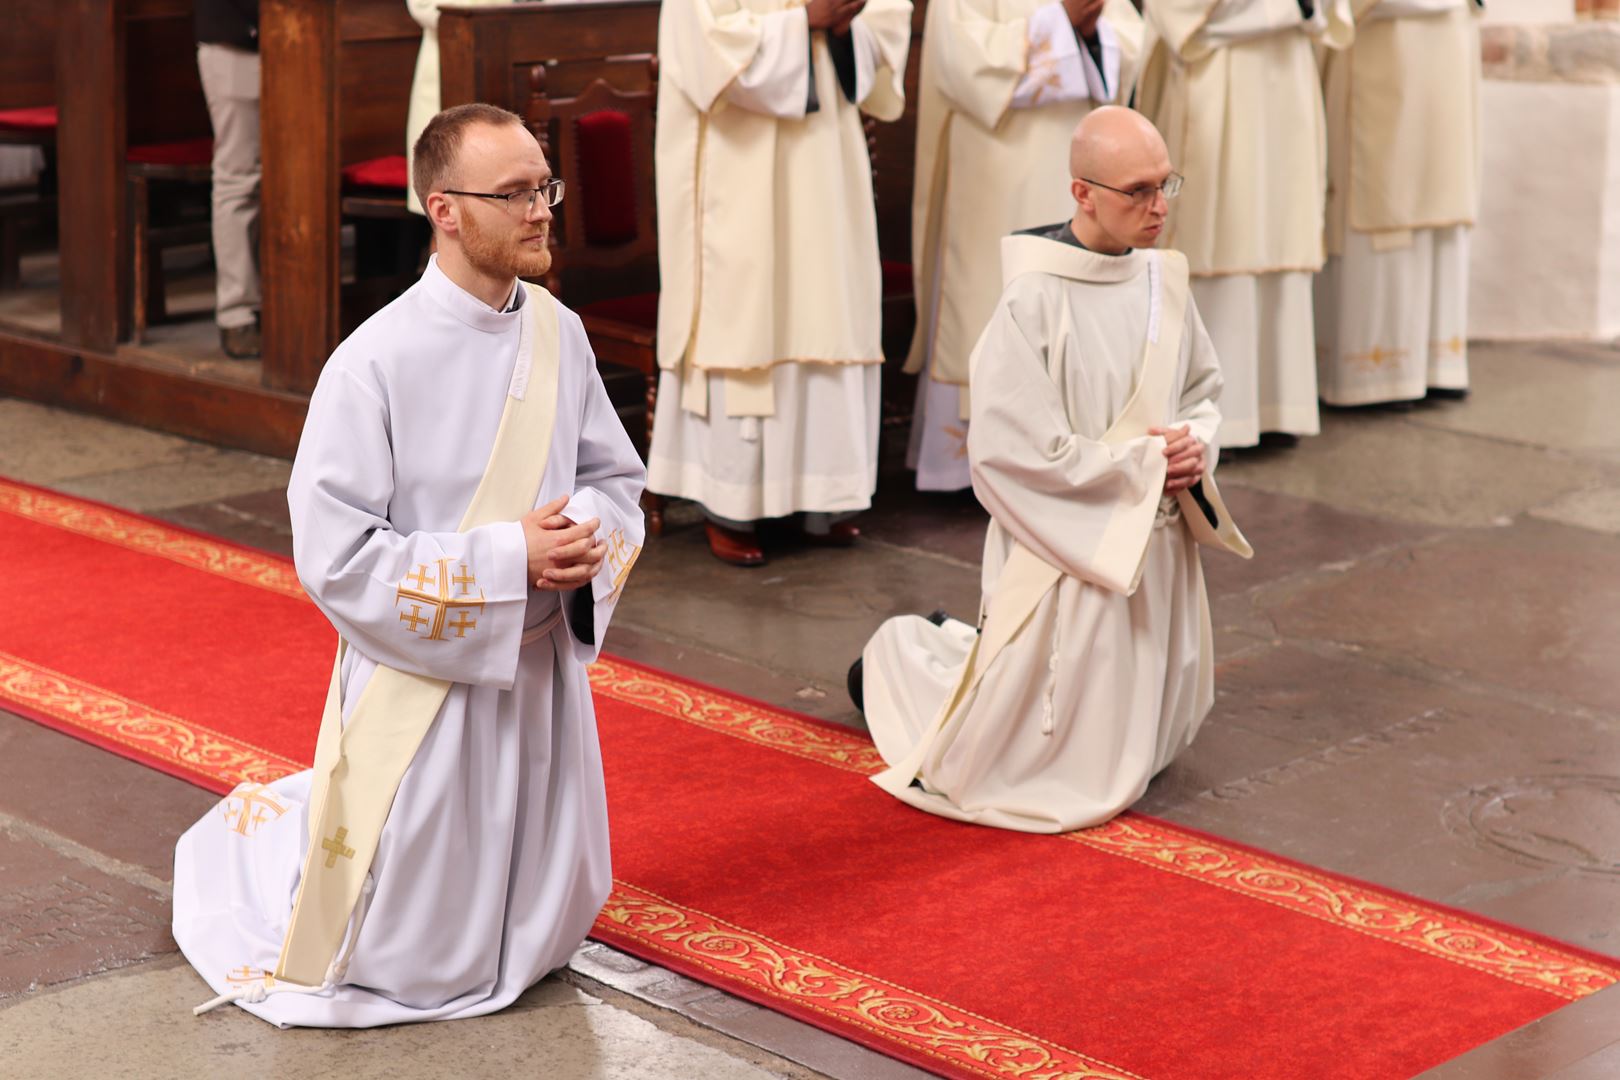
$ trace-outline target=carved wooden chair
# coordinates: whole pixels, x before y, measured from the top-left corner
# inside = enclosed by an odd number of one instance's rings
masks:
[[[529,70],[529,96],[523,113],[557,174],[568,183],[565,201],[556,208],[552,232],[553,262],[545,286],[580,314],[598,360],[639,371],[645,383],[646,445],[650,447],[657,396],[656,327],[658,292],[653,146],[657,69],[656,57],[639,64],[605,60],[573,78],[584,86],[566,97],[548,90],[554,76],[546,64],[534,64]],[[643,499],[651,534],[662,531],[664,499],[651,493]]]

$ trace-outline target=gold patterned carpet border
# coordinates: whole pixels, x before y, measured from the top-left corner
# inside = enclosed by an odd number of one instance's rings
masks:
[[[1620,982],[1620,968],[1599,966],[1551,946],[1448,912],[1427,908],[1408,898],[1315,873],[1295,865],[1181,831],[1172,825],[1129,812],[1099,827],[1063,834],[1061,839],[1247,897],[1571,1001]],[[591,684],[597,693],[737,738],[861,775],[872,775],[884,766],[874,747],[861,734],[843,732],[608,658],[591,667]]]
[[[0,698],[84,733],[89,739],[125,746],[158,766],[231,786],[242,782],[265,783],[306,767],[299,762],[121,696],[110,691],[8,653],[0,652]]]
[[[1168,824],[1128,813],[1101,827],[1063,835],[1065,840],[1236,893],[1572,1001],[1620,981],[1620,969],[1598,965],[1533,940],[1447,912],[1182,831]],[[70,676],[0,652],[0,695],[98,740],[131,748],[172,769],[224,783],[264,783],[304,767],[301,763],[146,706]],[[731,737],[863,776],[879,771],[884,763],[866,738],[606,657],[590,667],[594,692]],[[1,511],[283,595],[308,600],[290,563],[283,559],[193,535],[127,513],[0,480]]]
[[[287,560],[190,534],[146,520],[135,515],[0,480],[0,511],[101,541],[160,558],[283,595],[307,599],[291,564]]]
[[[987,1077],[1019,1077],[1034,1080],[1142,1080],[1135,1074],[909,989],[873,977],[822,956],[802,951],[616,879],[614,887],[591,935],[611,943],[635,943],[637,953],[654,952],[675,968],[697,968],[718,977],[735,993],[743,986],[789,1013],[811,1013],[908,1048],[957,1070]]]

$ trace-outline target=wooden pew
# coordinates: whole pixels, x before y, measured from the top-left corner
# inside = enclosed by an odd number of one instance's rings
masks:
[[[210,137],[211,131],[196,66],[191,0],[64,0],[60,5],[56,50],[56,98],[60,114],[57,142],[60,212],[62,340],[69,343],[109,353],[127,336],[130,279],[129,238],[126,153],[129,146]]]
[[[4,34],[0,34],[0,127],[0,145],[39,146],[47,151],[47,164],[54,160],[55,126],[55,75],[54,50],[58,17],[55,0],[14,0],[15,7],[9,12]],[[0,191],[0,290],[18,283],[23,229],[55,213],[54,168],[47,168],[47,178],[40,190]]]
[[[262,185],[261,270],[264,283],[264,369],[266,386],[306,393],[313,388],[325,359],[339,342],[344,323],[340,251],[343,167],[366,160],[403,154],[407,108],[421,31],[400,0],[261,0],[260,37],[263,68],[261,123],[264,169]],[[376,196],[365,209],[386,215],[388,198]]]

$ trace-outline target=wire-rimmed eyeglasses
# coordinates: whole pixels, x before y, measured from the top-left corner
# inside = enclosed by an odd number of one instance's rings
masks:
[[[1115,187],[1084,177],[1079,177],[1083,182],[1127,196],[1135,206],[1141,207],[1147,205],[1156,194],[1162,194],[1167,200],[1174,199],[1180,192],[1184,178],[1179,174],[1171,172],[1161,184],[1144,184],[1128,190]]]
[[[508,193],[489,193],[447,189],[441,193],[476,197],[504,202],[507,211],[515,216],[532,212],[538,199],[548,207],[554,207],[562,201],[565,193],[565,181],[554,178],[539,187],[519,189]]]

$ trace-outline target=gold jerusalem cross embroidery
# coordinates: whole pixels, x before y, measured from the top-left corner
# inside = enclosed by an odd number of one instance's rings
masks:
[[[454,630],[456,638],[463,638],[477,626],[477,620],[470,615],[473,608],[481,612],[486,603],[482,590],[472,593],[478,582],[464,562],[452,569],[452,559],[442,558],[431,564],[420,564],[403,578],[397,588],[396,605],[409,604],[408,610],[400,612],[399,619],[409,633],[434,641],[446,640],[446,630]]]
[[[624,535],[624,530],[620,528],[613,531],[605,541],[607,548],[606,557],[610,570],[613,574],[613,588],[616,593],[623,583],[639,555],[641,548],[631,545]]]
[[[263,969],[253,968],[245,965],[238,968],[229,969],[227,973],[227,982],[236,985],[249,984],[262,981],[267,988],[274,985],[274,977],[271,971]]]
[[[222,806],[224,816],[234,833],[244,836],[252,836],[258,827],[283,815],[287,808],[270,795],[263,785],[243,785],[228,795]]]
[[[346,846],[344,842],[347,835],[347,827],[339,827],[333,837],[322,840],[322,849],[328,852],[324,865],[328,868],[335,868],[338,856],[352,859],[356,853],[354,849]]]

